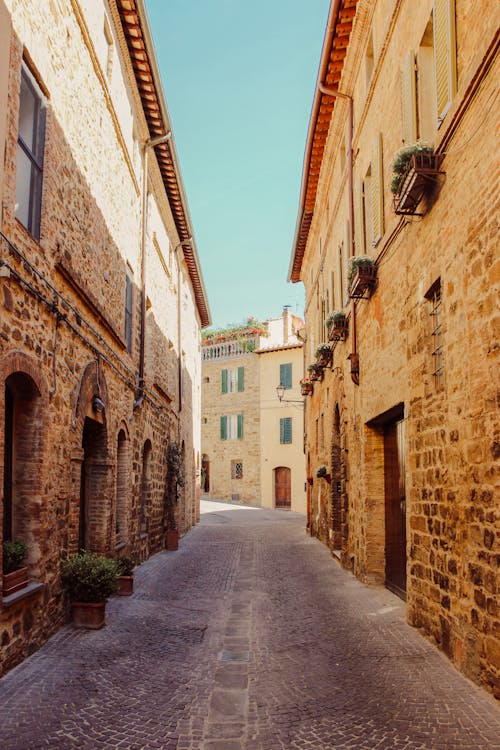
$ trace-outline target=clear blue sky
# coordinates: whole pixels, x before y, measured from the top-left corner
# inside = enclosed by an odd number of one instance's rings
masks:
[[[330,0],[146,0],[172,126],[214,325],[218,327],[254,316],[260,319],[278,316],[286,303],[295,314],[303,315],[302,284],[289,284],[286,280],[298,209],[304,149]]]

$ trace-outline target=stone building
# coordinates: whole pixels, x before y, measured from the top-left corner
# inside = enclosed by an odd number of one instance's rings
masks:
[[[306,291],[306,360],[314,364],[318,345],[328,343],[333,359],[328,368],[316,367],[318,379],[306,407],[306,447],[309,528],[361,581],[384,584],[406,600],[408,620],[441,648],[465,674],[494,691],[499,692],[498,541],[498,323],[500,260],[498,256],[498,37],[500,6],[491,0],[334,0],[331,5],[307,139],[299,213],[289,273],[291,281],[303,281]],[[331,482],[315,476],[320,465],[326,465]]]
[[[201,329],[211,321],[168,115],[143,2],[139,0],[51,0],[47,2],[0,0],[0,469],[2,540],[21,539],[28,543],[29,586],[0,599],[0,671],[8,669],[41,644],[66,618],[59,576],[59,558],[83,548],[111,555],[128,554],[140,561],[164,547],[165,522],[166,446],[175,441],[183,452],[186,481],[175,514],[180,533],[185,533],[197,520],[199,514]]]
[[[305,513],[305,462],[303,448],[303,401],[300,397],[299,383],[303,370],[302,343],[297,335],[304,322],[285,309],[282,316],[262,324],[250,318],[245,326],[235,326],[206,334],[202,348],[202,488],[210,497],[270,508],[282,508]],[[281,384],[283,389],[281,402],[275,389]]]

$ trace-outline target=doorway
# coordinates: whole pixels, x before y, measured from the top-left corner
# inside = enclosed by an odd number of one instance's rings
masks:
[[[291,470],[287,467],[278,467],[274,469],[275,501],[275,508],[290,510],[291,508]]]
[[[209,458],[205,453],[202,457],[202,466],[201,470],[202,482],[202,489],[204,493],[209,493],[210,489],[210,463]]]
[[[407,563],[406,540],[406,503],[405,480],[405,423],[403,419],[387,423],[384,427],[384,476],[385,498],[385,586],[402,598],[406,599],[406,567]]]
[[[105,485],[107,466],[105,462],[106,452],[106,430],[104,425],[92,419],[87,417],[84,422],[82,438],[83,458],[81,469],[79,522],[78,535],[78,551],[99,551],[98,544],[98,536],[102,534],[101,523],[102,507],[105,501]]]

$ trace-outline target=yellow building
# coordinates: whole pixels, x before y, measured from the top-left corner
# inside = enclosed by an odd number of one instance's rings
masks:
[[[281,317],[258,324],[250,319],[244,327],[233,327],[208,335],[203,342],[202,395],[202,414],[203,488],[210,497],[271,508],[280,508],[305,513],[305,464],[303,448],[303,400],[300,395],[299,383],[303,370],[302,343],[296,335],[303,323],[286,309]],[[281,385],[279,396],[276,388]]]
[[[292,281],[303,281],[306,291],[306,361],[312,364],[330,356],[330,366],[313,368],[316,381],[306,409],[309,528],[362,581],[384,584],[407,601],[408,620],[438,645],[466,674],[494,691],[499,691],[498,635],[500,626],[496,582],[494,540],[499,537],[495,479],[498,475],[498,301],[499,297],[498,216],[498,52],[499,4],[491,0],[334,0],[331,5],[308,133],[299,212],[289,274]],[[323,465],[331,483],[316,474]]]

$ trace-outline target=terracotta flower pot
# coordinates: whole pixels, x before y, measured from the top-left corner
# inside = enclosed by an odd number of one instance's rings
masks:
[[[105,625],[105,602],[95,603],[71,602],[72,621],[74,626],[78,628],[99,629]]]
[[[166,550],[173,551],[178,549],[179,539],[179,534],[178,530],[173,530],[169,529],[166,533]]]
[[[120,576],[118,579],[118,595],[123,596],[129,596],[133,593],[134,575],[130,576]]]
[[[28,567],[22,567],[10,573],[3,575],[3,596],[6,597],[27,586],[28,582]]]

